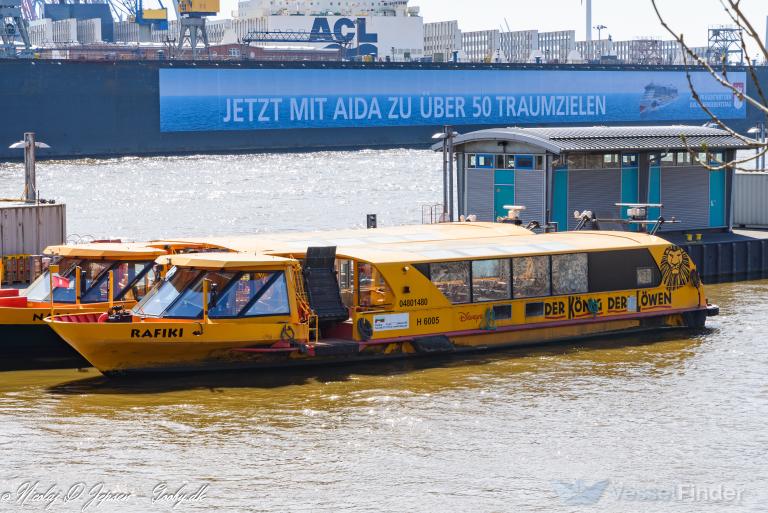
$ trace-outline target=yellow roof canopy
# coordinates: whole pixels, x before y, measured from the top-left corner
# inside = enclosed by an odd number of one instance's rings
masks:
[[[375,264],[398,263],[415,263],[477,259],[510,258],[508,257],[629,249],[670,244],[663,239],[651,235],[627,232],[589,231],[519,236],[515,237],[454,240],[396,245],[370,245],[362,247],[342,248],[337,249],[337,257],[365,261]]]
[[[513,224],[478,222],[465,222],[461,223],[444,223],[424,225],[411,225],[379,228],[375,229],[350,229],[323,231],[267,233],[241,236],[215,237],[189,240],[209,243],[237,251],[256,251],[288,254],[289,253],[303,254],[309,246],[322,247],[326,246],[347,247],[366,246],[372,244],[391,244],[433,241],[531,235],[531,231]]]
[[[227,269],[236,270],[243,270],[258,269],[268,267],[276,267],[283,268],[297,261],[292,259],[275,256],[243,253],[192,253],[176,255],[164,255],[156,261],[162,265],[221,270]]]
[[[162,255],[166,254],[165,250],[142,243],[88,243],[90,244],[67,245],[50,246],[43,252],[48,255],[75,258],[108,259],[139,260],[146,259],[153,260]]]

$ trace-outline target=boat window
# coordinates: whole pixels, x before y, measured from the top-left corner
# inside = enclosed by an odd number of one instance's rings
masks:
[[[589,293],[604,292],[656,287],[660,282],[660,273],[657,265],[649,251],[645,249],[588,253],[588,269]]]
[[[430,279],[430,265],[427,263],[417,263],[419,264],[414,264],[413,267],[426,277],[428,279]]]
[[[273,277],[275,273],[267,272],[262,273],[248,272],[240,275],[231,281],[224,289],[220,289],[211,295],[209,303],[209,316],[213,318],[238,317],[242,312],[270,281]]]
[[[182,269],[173,267],[167,273],[164,281],[153,288],[134,308],[134,312],[141,315],[154,316],[160,316],[166,308],[173,303],[186,288],[198,278],[201,272],[193,269]]]
[[[236,273],[232,272],[222,272],[217,271],[206,273],[203,279],[198,279],[192,286],[187,288],[163,313],[163,317],[184,318],[198,318],[202,315],[203,309],[203,283],[205,279],[210,280],[209,291],[211,296],[215,295],[216,291],[223,290],[227,283],[234,278]]]
[[[506,259],[502,260],[480,260],[472,261],[472,297],[474,302],[481,302],[511,299],[510,261]]]
[[[289,301],[285,273],[279,273],[279,275],[268,284],[263,291],[259,293],[255,302],[247,310],[244,315],[247,316],[266,316],[289,315],[290,311]]]
[[[585,293],[588,291],[588,258],[586,253],[580,254],[552,255],[552,295],[563,295]]]
[[[109,300],[108,294],[109,290],[109,271],[113,271],[114,275],[114,284],[113,297],[117,299],[128,293],[133,298],[137,296],[139,291],[131,292],[131,288],[144,273],[147,268],[152,266],[153,262],[119,262],[104,270],[95,283],[83,296],[83,302],[105,302]],[[136,284],[146,291],[147,287],[142,284]]]
[[[150,291],[157,281],[159,276],[156,270],[154,262],[148,262],[144,273],[138,275],[138,278],[126,289],[124,289],[116,299],[134,301],[139,301]],[[116,286],[116,294],[118,290]]]
[[[27,297],[29,301],[38,302],[50,301],[50,273],[46,269],[22,294]],[[70,258],[60,258],[51,264],[59,266],[59,275],[64,277],[72,273],[79,260]]]
[[[454,304],[462,304],[470,302],[470,263],[468,261],[452,262],[431,263],[430,270],[431,281],[450,302]]]
[[[72,303],[76,302],[76,267],[72,267],[67,272],[58,274],[62,277],[58,284],[54,282],[53,298],[55,302]],[[82,272],[81,277],[81,290],[86,293],[80,295],[83,300],[88,291],[103,274],[112,264],[112,262],[96,261],[82,261],[78,263]]]
[[[349,260],[336,260],[336,271],[342,300],[346,307],[351,307],[354,303],[354,270],[353,261]]]
[[[513,259],[513,293],[515,299],[522,298],[529,298],[547,296],[550,294],[550,260],[548,256],[533,256],[531,257],[521,257]]]
[[[358,302],[360,306],[379,306],[392,303],[393,299],[393,295],[391,290],[381,273],[372,264],[366,263],[357,263],[358,289]]]

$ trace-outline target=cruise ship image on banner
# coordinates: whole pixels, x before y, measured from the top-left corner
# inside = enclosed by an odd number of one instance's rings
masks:
[[[639,109],[641,115],[645,115],[663,108],[669,105],[677,100],[679,95],[677,87],[670,84],[665,86],[656,84],[652,82],[645,87],[645,92],[641,100]]]

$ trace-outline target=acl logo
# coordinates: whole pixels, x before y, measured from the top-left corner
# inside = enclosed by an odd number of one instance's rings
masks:
[[[314,19],[310,40],[316,42],[330,42],[338,44],[329,47],[337,47],[341,44],[346,44],[351,43],[357,35],[357,53],[362,55],[365,54],[378,55],[378,48],[371,43],[378,43],[378,33],[367,33],[366,18],[358,18],[354,20],[347,18],[340,18],[335,22],[332,30],[328,19],[320,17]]]

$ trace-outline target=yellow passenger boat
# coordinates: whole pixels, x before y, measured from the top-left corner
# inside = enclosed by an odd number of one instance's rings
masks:
[[[159,241],[144,243],[98,243],[52,246],[45,250],[45,254],[52,258],[52,265],[26,289],[5,289],[0,300],[0,368],[10,360],[14,361],[31,359],[56,361],[62,360],[68,364],[87,363],[45,324],[44,319],[51,315],[92,312],[104,313],[110,306],[132,307],[155,283],[155,261],[159,256],[185,251],[201,251],[211,246],[196,242],[190,243]],[[113,278],[111,299],[109,276],[111,272]]]
[[[656,236],[627,232],[571,232],[567,233],[332,247],[306,247],[303,251],[238,254],[169,255],[158,260],[172,267],[164,278],[132,311],[106,319],[97,315],[68,315],[46,319],[56,332],[104,374],[257,368],[388,359],[473,351],[668,328],[701,328],[707,316],[719,313],[716,306],[708,305],[697,269],[683,250]]]
[[[0,305],[0,368],[8,361],[49,360],[61,365],[85,365],[85,361],[44,324],[43,319],[51,315],[86,313],[103,314],[110,305],[129,309],[155,282],[154,261],[158,256],[217,248],[223,251],[254,251],[277,250],[287,252],[304,249],[311,244],[343,244],[347,246],[359,246],[424,241],[455,240],[480,237],[500,237],[531,234],[529,230],[513,225],[493,223],[447,223],[447,224],[381,228],[369,230],[354,229],[317,232],[287,232],[229,237],[189,238],[140,243],[101,243],[53,246],[46,249],[46,254],[54,258],[55,278],[47,271],[25,290],[3,290]],[[113,299],[109,301],[109,271],[113,273]],[[78,286],[77,275],[83,278]],[[53,297],[49,294],[53,284]]]

